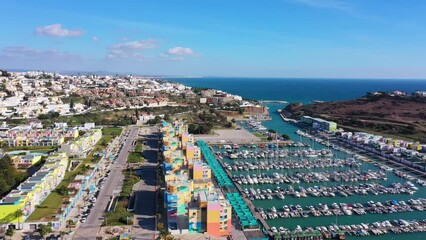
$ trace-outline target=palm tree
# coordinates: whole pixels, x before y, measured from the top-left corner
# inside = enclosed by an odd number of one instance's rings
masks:
[[[74,221],[71,219],[70,218],[67,222],[68,228],[69,228],[69,232],[71,232],[71,226],[74,225]]]
[[[63,239],[63,235],[64,237],[67,233],[64,231],[60,231],[60,234],[59,232],[61,239],[62,240]]]
[[[22,209],[18,209],[15,213],[15,216],[18,220],[18,229],[21,229],[20,222],[22,221],[19,221],[23,219],[22,218],[24,215],[24,211]]]

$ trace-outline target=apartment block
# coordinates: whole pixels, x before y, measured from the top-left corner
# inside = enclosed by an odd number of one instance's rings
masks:
[[[337,129],[337,125],[336,123],[331,121],[327,121],[323,119],[319,118],[315,118],[308,116],[303,116],[300,118],[300,122],[314,129],[318,129],[328,131],[334,131]]]
[[[40,162],[42,157],[40,154],[36,154],[28,153],[29,154],[21,155],[16,155],[11,157],[12,161],[15,166],[15,168],[24,169],[28,168]]]
[[[201,151],[199,147],[195,145],[194,138],[191,134],[188,134],[186,125],[179,122],[170,123],[162,122],[161,132],[163,147],[164,167],[166,187],[164,204],[167,211],[167,226],[172,233],[206,233],[215,237],[226,236],[230,234],[231,224],[231,206],[221,193],[220,189],[215,189],[211,177],[211,168],[206,162],[202,161]]]
[[[41,129],[35,129],[29,125],[22,125],[16,127],[0,133],[0,142],[4,145],[12,147],[29,146],[54,146],[59,145],[63,143],[67,140],[78,138],[79,134],[78,129],[72,128],[63,128]]]
[[[35,209],[35,207],[41,203],[56,187],[62,180],[64,176],[68,162],[68,156],[64,153],[57,153],[59,154],[52,155],[47,158],[44,166],[39,171],[22,183],[15,189],[10,192],[6,197],[0,200],[0,226],[7,226],[11,224],[16,228],[21,228],[17,224],[22,224]],[[23,215],[24,216],[20,217],[16,213],[22,209]]]
[[[96,144],[102,137],[102,129],[98,128],[94,128],[89,131],[84,134],[84,135],[77,138],[69,141],[60,145],[59,152],[63,152],[67,154],[68,156],[72,157],[85,158],[87,154]]]

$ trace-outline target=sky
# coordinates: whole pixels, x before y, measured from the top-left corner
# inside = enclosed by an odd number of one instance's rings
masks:
[[[127,74],[197,76],[333,78],[403,78],[426,79],[426,0],[269,0],[179,0],[61,1],[39,1],[6,1],[2,2],[0,49],[0,69],[29,69],[61,72],[66,71],[104,71]]]

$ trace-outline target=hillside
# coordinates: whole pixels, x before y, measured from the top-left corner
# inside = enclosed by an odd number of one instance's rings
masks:
[[[300,103],[292,103],[283,110],[293,118],[297,118],[304,115],[319,117],[337,122],[341,127],[354,131],[364,131],[423,142],[426,141],[426,98],[407,96],[401,97],[385,95],[377,96],[368,95],[354,100],[330,102],[312,104],[304,105]]]

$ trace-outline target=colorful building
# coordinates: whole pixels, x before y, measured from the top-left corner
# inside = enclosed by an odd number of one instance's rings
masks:
[[[78,129],[74,128],[63,128],[41,129],[34,129],[28,125],[23,125],[8,130],[4,132],[0,133],[0,142],[4,145],[12,147],[27,146],[54,146],[62,144],[64,141],[77,138],[79,135]]]
[[[300,123],[301,123],[310,127],[314,129],[324,130],[327,131],[334,131],[337,129],[337,125],[336,123],[331,121],[327,121],[323,119],[319,118],[315,118],[308,116],[302,116],[300,119]]]
[[[11,157],[12,161],[15,166],[15,168],[25,169],[30,167],[40,162],[42,157],[40,154],[34,154],[28,153],[30,154],[20,155],[16,155]]]
[[[85,158],[87,153],[91,150],[102,137],[102,129],[98,128],[93,128],[88,132],[76,139],[74,139],[60,145],[59,152],[65,152],[68,156],[73,157]]]
[[[0,202],[0,226],[7,226],[11,224],[16,228],[21,228],[20,226],[35,209],[35,207],[41,203],[56,187],[62,180],[64,176],[68,162],[68,156],[64,153],[59,153],[48,157],[45,164],[39,171],[22,183],[14,190],[13,190],[4,198]],[[22,212],[22,217],[17,213]]]
[[[211,192],[204,191],[194,194],[194,198],[190,205],[188,210],[189,220],[189,232],[204,232],[212,236],[217,237],[226,236],[230,235],[230,233],[232,226],[231,220],[232,218],[232,208],[229,202],[223,195],[220,190],[221,189],[216,189],[216,191],[209,191]]]
[[[230,234],[231,224],[231,206],[223,196],[219,189],[214,189],[214,185],[211,179],[211,168],[207,163],[202,161],[200,148],[195,145],[194,138],[191,134],[188,134],[186,125],[179,122],[169,123],[163,121],[161,129],[161,134],[163,146],[164,167],[166,187],[164,204],[167,211],[167,226],[172,233],[197,232],[206,233],[214,237],[226,236]]]

